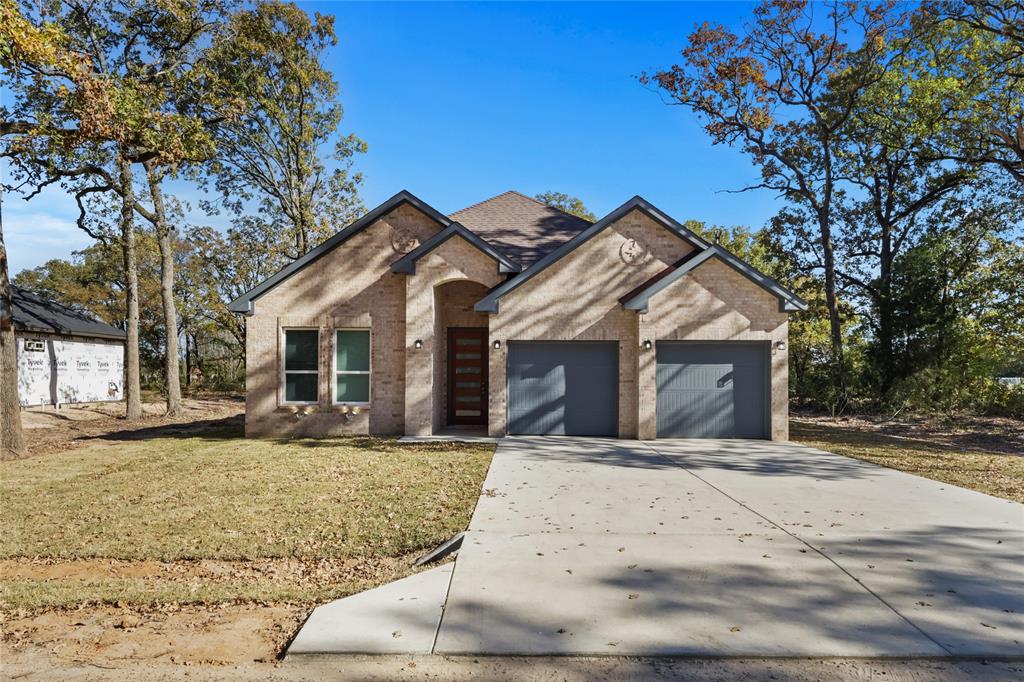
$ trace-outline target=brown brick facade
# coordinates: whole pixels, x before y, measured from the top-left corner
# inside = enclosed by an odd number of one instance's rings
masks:
[[[252,436],[317,436],[351,434],[401,434],[405,431],[406,399],[406,276],[390,273],[390,264],[403,255],[395,250],[396,234],[411,234],[421,243],[443,227],[407,204],[403,205],[258,298],[246,325],[246,434]],[[332,404],[334,329],[355,327],[371,329],[371,406],[356,415],[346,414]],[[282,330],[287,327],[312,327],[320,330],[320,379],[319,404],[313,408],[281,406],[281,354]]]
[[[786,352],[773,345],[788,338],[787,314],[780,311],[778,299],[719,260],[709,260],[652,298],[646,315],[624,309],[619,299],[693,251],[693,246],[640,211],[634,210],[501,299],[497,314],[475,312],[472,305],[505,279],[494,260],[460,237],[451,238],[418,260],[415,274],[393,274],[389,266],[402,255],[395,247],[396,230],[423,242],[443,227],[409,205],[404,204],[259,297],[247,322],[247,373],[246,434],[252,436],[371,434],[429,435],[446,424],[446,336],[448,327],[488,327],[490,340],[502,341],[500,350],[488,349],[490,377],[488,431],[498,437],[506,431],[506,354],[509,341],[547,340],[616,341],[619,345],[619,436],[625,438],[655,438],[655,351],[641,349],[643,340],[761,341],[771,343],[771,438],[787,439],[788,369]],[[371,329],[372,380],[370,405],[356,414],[333,404],[334,330],[341,328]],[[289,327],[310,327],[320,330],[320,381],[318,405],[307,407],[282,405],[282,330]]]

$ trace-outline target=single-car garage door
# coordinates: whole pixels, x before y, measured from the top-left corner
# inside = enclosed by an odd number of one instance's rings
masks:
[[[657,436],[691,438],[769,438],[768,406],[769,402],[769,346],[767,342],[725,342],[707,343],[685,342],[658,342],[656,347],[657,419]]]
[[[618,436],[618,342],[509,342],[508,347],[508,430],[510,434],[600,436]]]

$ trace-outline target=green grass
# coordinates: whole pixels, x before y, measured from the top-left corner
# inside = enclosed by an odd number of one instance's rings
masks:
[[[931,444],[855,428],[793,420],[790,425],[790,436],[792,440],[821,449],[992,495],[1019,502],[1024,502],[1024,456],[975,450],[966,450],[941,444]]]
[[[350,593],[408,572],[408,555],[432,547],[467,526],[493,452],[493,446],[438,443],[405,445],[389,439],[363,438],[275,441],[243,439],[240,426],[230,425],[198,433],[119,442],[103,442],[84,448],[1,465],[0,559],[7,560],[5,572],[22,571],[15,580],[5,579],[5,603],[15,607],[65,606],[95,602],[156,603],[170,602],[308,600]],[[41,559],[43,563],[89,559],[172,562],[213,560],[245,567],[254,562],[265,568],[234,578],[152,575],[133,577],[105,575],[34,579],[22,558]],[[279,573],[272,560],[288,559],[312,566],[346,564],[346,570],[305,571],[301,580]]]

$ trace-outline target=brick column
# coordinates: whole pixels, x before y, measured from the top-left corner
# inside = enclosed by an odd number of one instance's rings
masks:
[[[775,349],[775,343],[779,341],[788,342],[788,321],[775,329],[772,337],[770,350],[771,368],[771,439],[777,441],[785,441],[789,440],[788,373],[788,346],[785,350]]]
[[[657,430],[656,413],[656,346],[647,351],[641,346],[645,340],[649,340],[656,345],[655,329],[648,322],[648,314],[639,314],[638,363],[637,373],[638,395],[638,438],[642,440],[655,439]]]
[[[432,435],[433,405],[433,361],[435,340],[434,335],[434,296],[433,287],[424,284],[424,280],[413,277],[406,277],[406,331],[405,354],[405,434],[412,436]],[[422,342],[422,349],[414,348],[417,340]]]
[[[489,326],[489,333],[487,350],[489,367],[488,387],[488,434],[492,437],[503,437],[507,434],[506,413],[507,352],[508,354],[507,338],[503,336],[501,326],[498,321],[498,314],[490,314],[488,318]],[[500,348],[496,350],[491,346],[495,340],[499,340],[501,344]]]

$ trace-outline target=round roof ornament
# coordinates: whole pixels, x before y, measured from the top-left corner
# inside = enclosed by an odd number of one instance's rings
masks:
[[[398,253],[405,254],[415,249],[419,244],[417,237],[408,229],[396,226],[392,226],[390,235],[392,248]]]
[[[651,258],[651,252],[647,247],[636,240],[631,238],[624,241],[620,247],[619,254],[621,261],[629,266],[637,267],[646,263]]]

